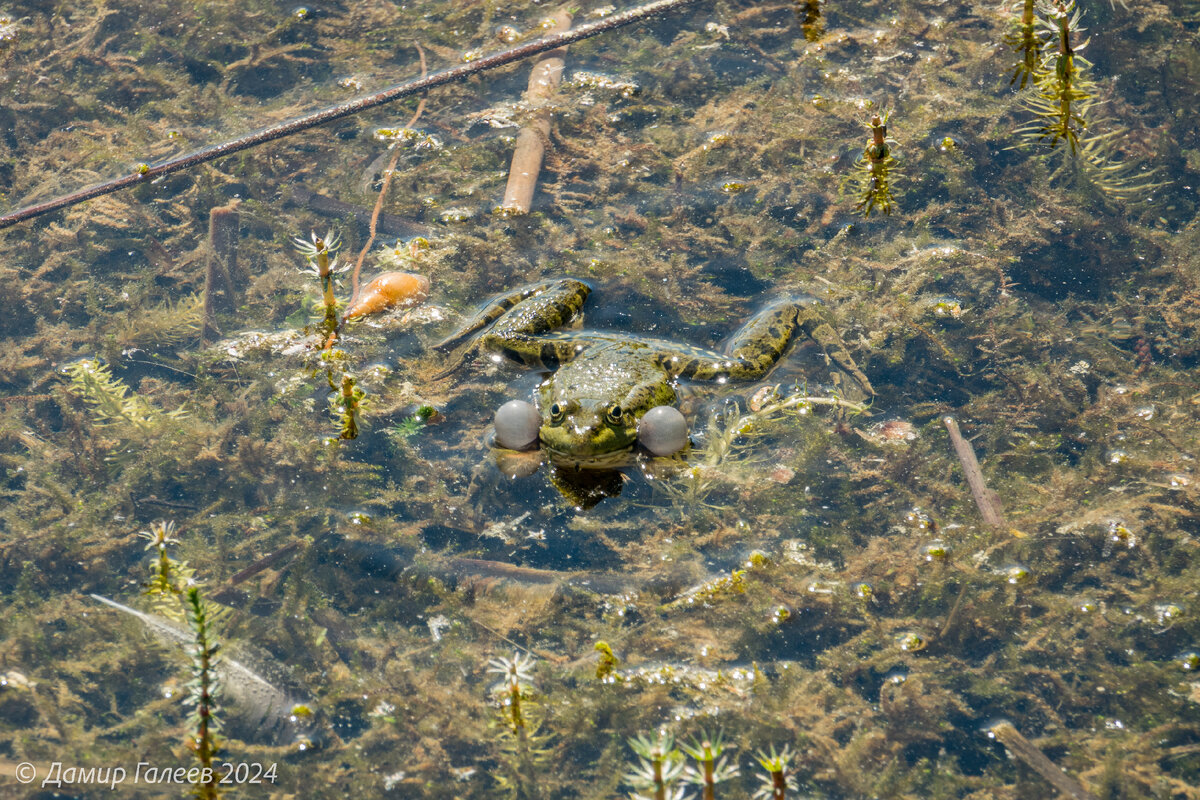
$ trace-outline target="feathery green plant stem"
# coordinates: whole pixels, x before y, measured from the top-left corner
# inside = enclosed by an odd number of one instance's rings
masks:
[[[359,433],[358,419],[361,403],[365,396],[364,392],[357,387],[355,377],[348,375],[343,375],[341,385],[341,391],[339,407],[341,412],[341,427],[340,438],[348,440],[356,439]]]
[[[1014,30],[1004,40],[1020,55],[1020,60],[1015,67],[1009,83],[1023,89],[1028,85],[1036,83],[1041,64],[1043,42],[1036,31],[1035,0],[1023,0],[1021,17]]]
[[[522,689],[515,675],[510,678],[508,690],[510,699],[510,716],[514,732],[522,742],[525,739],[526,731],[525,721],[522,714],[521,701],[521,695]]]
[[[1056,60],[1056,77],[1060,83],[1059,102],[1060,112],[1059,117],[1061,128],[1051,143],[1053,147],[1058,138],[1065,138],[1073,153],[1078,146],[1078,132],[1071,124],[1072,119],[1077,120],[1080,127],[1084,127],[1084,121],[1077,111],[1072,113],[1072,102],[1076,100],[1077,90],[1074,85],[1074,79],[1076,75],[1075,56],[1070,40],[1070,19],[1064,7],[1060,4],[1056,4],[1056,19],[1059,35],[1059,54]]]
[[[759,752],[757,759],[767,774],[764,778],[764,784],[756,794],[756,798],[770,798],[770,800],[785,800],[789,788],[794,786],[794,781],[790,780],[789,770],[791,757],[790,747],[786,746],[778,753],[772,745],[769,752]]]
[[[861,177],[861,198],[854,208],[868,218],[872,211],[877,209],[885,215],[890,215],[893,208],[893,198],[891,192],[891,174],[897,162],[892,156],[887,137],[887,114],[881,116],[877,114],[872,116],[868,126],[873,137],[854,166]]]
[[[333,286],[333,276],[330,264],[329,249],[323,239],[317,239],[315,243],[317,250],[317,265],[321,283],[327,323],[330,319],[336,320],[337,316],[336,303]]]
[[[219,725],[216,715],[215,697],[218,689],[216,675],[216,657],[219,647],[212,634],[206,606],[201,597],[197,587],[191,587],[186,593],[187,618],[196,640],[192,650],[193,666],[193,678],[189,686],[191,691],[189,702],[194,709],[189,721],[194,726],[187,745],[195,752],[207,778],[196,786],[197,796],[205,800],[211,800],[217,797],[217,779],[213,770],[213,761],[219,749],[216,735]]]
[[[1036,95],[1027,100],[1027,105],[1038,117],[1037,121],[1019,131],[1035,142],[1047,142],[1052,150],[1064,140],[1072,156],[1080,152],[1082,135],[1087,127],[1085,115],[1092,92],[1092,85],[1085,72],[1090,63],[1078,53],[1087,44],[1074,42],[1072,36],[1080,33],[1079,15],[1074,2],[1054,2],[1049,18],[1043,22],[1058,40],[1057,51],[1045,59],[1036,76]]]

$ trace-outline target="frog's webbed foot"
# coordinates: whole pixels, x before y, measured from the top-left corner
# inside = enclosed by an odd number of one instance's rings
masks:
[[[797,316],[797,326],[822,348],[825,353],[840,369],[848,374],[868,396],[874,396],[875,392],[867,376],[863,373],[847,350],[843,341],[834,328],[823,306],[818,301],[809,300],[798,303]]]
[[[572,279],[558,279],[533,284],[493,297],[477,309],[462,327],[434,346],[436,352],[444,353],[452,351],[466,341],[474,339],[446,368],[433,377],[436,381],[452,373],[480,351],[481,347],[502,347],[505,351],[516,350],[514,357],[522,357],[521,347],[535,336],[564,326],[579,312],[590,291],[586,284]]]

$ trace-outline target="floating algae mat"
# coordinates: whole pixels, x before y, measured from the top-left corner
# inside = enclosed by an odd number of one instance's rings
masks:
[[[0,7],[0,210],[5,312],[0,318],[0,795],[6,797],[609,798],[1196,798],[1200,793],[1200,145],[1192,107],[1200,93],[1200,15],[1190,2],[673,2],[650,6],[463,3],[65,2]],[[404,86],[386,105],[355,101]]]

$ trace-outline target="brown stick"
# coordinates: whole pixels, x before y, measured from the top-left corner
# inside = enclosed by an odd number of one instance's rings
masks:
[[[985,480],[973,449],[962,435],[954,418],[947,416],[943,420],[977,506],[986,524],[994,528],[1007,528],[1002,508],[998,495],[987,487]]]
[[[237,307],[234,296],[239,226],[238,200],[226,205],[210,209],[209,251],[204,293],[202,340],[206,342],[214,341],[221,335],[216,323],[216,313],[230,313]]]
[[[1043,752],[1027,739],[1009,722],[1003,721],[989,727],[988,733],[1003,744],[1011,754],[1035,771],[1061,793],[1075,800],[1098,800],[1095,795],[1089,792],[1078,782],[1061,771]]]
[[[289,557],[302,547],[302,542],[291,542],[283,547],[259,559],[247,567],[232,576],[223,584],[209,594],[210,598],[219,602],[224,602],[231,597],[237,585],[264,571],[279,562]]]
[[[369,235],[359,255],[353,270],[352,279],[352,294],[346,309],[353,308],[358,299],[360,288],[360,274],[366,256],[376,237],[378,223],[386,194],[390,185],[400,154],[399,144],[393,146],[393,153],[384,171],[382,183],[369,224]],[[414,113],[404,128],[412,128],[420,118],[426,106],[426,97],[422,96]],[[424,50],[418,43],[415,47],[418,51],[421,67],[422,77],[427,76],[427,62]]]
[[[547,105],[556,92],[561,82],[566,50],[565,46],[543,54],[534,65],[524,97],[525,102],[533,111],[531,119],[519,132],[510,168],[509,176],[501,211],[513,214],[527,214],[531,207],[538,176],[541,168],[546,144],[549,140],[551,113]],[[565,8],[554,14],[554,25],[550,33],[558,33],[570,29],[572,14]]]
[[[138,164],[133,173],[62,196],[26,207],[0,216],[0,229],[57,210],[99,197],[268,142],[444,85],[625,26],[646,20],[653,16],[697,4],[701,0],[655,0],[624,12],[617,13],[566,32],[548,35],[537,40],[369,95],[346,102],[178,157],[154,164]]]

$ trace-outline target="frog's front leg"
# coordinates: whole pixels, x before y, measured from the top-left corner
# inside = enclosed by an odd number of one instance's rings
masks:
[[[446,353],[478,334],[477,340],[436,377],[440,378],[451,373],[482,347],[497,351],[530,365],[542,360],[542,344],[535,339],[537,335],[565,326],[579,313],[591,289],[580,280],[558,279],[529,285],[494,297],[482,305],[463,326],[433,348]]]

